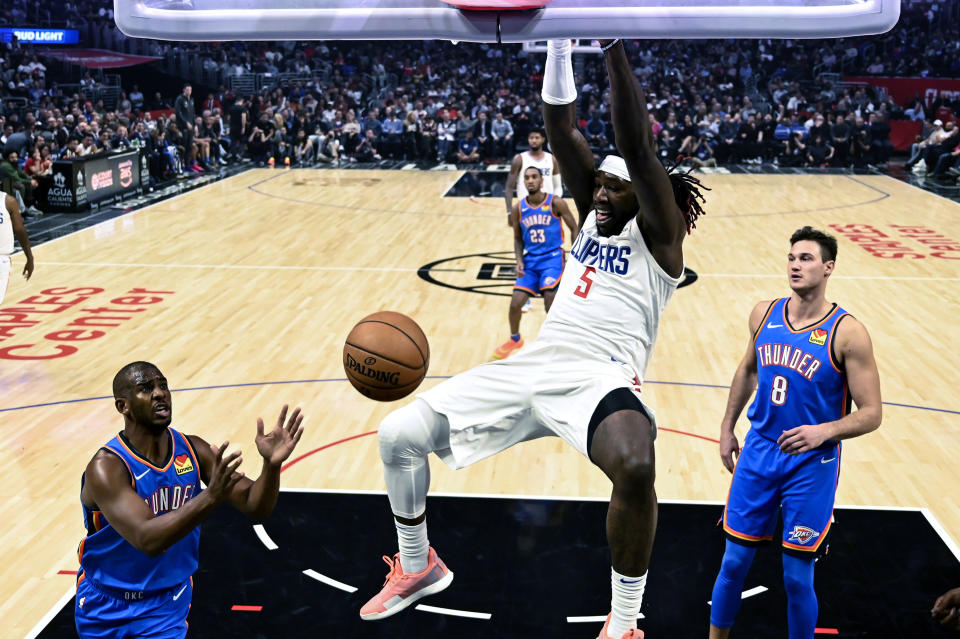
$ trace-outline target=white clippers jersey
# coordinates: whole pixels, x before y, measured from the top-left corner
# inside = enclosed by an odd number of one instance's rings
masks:
[[[12,223],[9,212],[6,207],[5,200],[5,194],[0,193],[0,255],[11,255],[14,250],[14,237]]]
[[[630,366],[642,382],[656,338],[661,315],[681,280],[668,275],[655,260],[643,239],[636,217],[630,220],[619,235],[604,238],[598,234],[595,211],[591,211],[572,247],[552,306],[537,338],[539,342],[571,344],[594,353],[604,359],[609,358]]]
[[[551,153],[544,151],[542,159],[538,160],[534,159],[529,151],[521,152],[522,164],[516,183],[517,197],[522,200],[529,194],[525,186],[523,178],[524,171],[531,166],[539,168],[543,176],[543,181],[542,190],[547,193],[553,193],[554,187],[552,176],[553,176],[553,168],[554,158]]]

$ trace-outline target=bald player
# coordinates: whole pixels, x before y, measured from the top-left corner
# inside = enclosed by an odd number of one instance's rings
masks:
[[[199,525],[224,500],[248,516],[263,519],[271,513],[277,501],[282,463],[289,457],[303,434],[299,407],[288,418],[285,404],[274,428],[266,433],[262,419],[257,418],[256,446],[263,459],[260,477],[254,482],[237,470],[243,460],[239,451],[225,453],[229,441],[215,447],[196,435],[186,435],[172,428],[172,399],[166,378],[154,364],[140,361],[125,365],[113,379],[114,407],[123,417],[125,427],[96,452],[81,478],[81,497],[86,535],[79,547],[80,568],[75,601],[75,622],[79,637],[175,639],[185,638],[192,591],[192,575],[198,567]]]

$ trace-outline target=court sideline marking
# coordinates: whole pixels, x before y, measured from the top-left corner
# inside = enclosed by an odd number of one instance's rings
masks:
[[[259,386],[315,383],[336,382],[347,382],[347,378],[326,378],[324,379],[277,380],[191,387],[172,389],[172,393],[228,389]],[[89,397],[1,408],[0,413],[101,400],[112,400],[113,396],[95,396]],[[645,380],[643,383],[653,385],[678,386],[717,389],[729,389],[729,385],[670,381]],[[954,415],[960,415],[960,410],[942,408],[884,401],[883,405],[942,413]],[[451,375],[429,375],[424,379],[449,379]],[[666,428],[660,428],[665,431],[687,433]],[[702,438],[703,436],[693,435]]]
[[[128,263],[92,262],[38,261],[37,264],[44,265],[74,267],[110,267],[192,269],[215,270],[291,270],[314,271],[411,272],[416,273],[423,268],[389,267],[286,265],[257,264],[253,265],[235,264],[197,264],[175,263],[148,263],[134,262]],[[960,277],[853,275],[830,275],[835,280],[919,281],[942,282],[960,281]],[[785,277],[781,274],[763,273],[705,273],[698,271],[697,276],[731,279],[736,278],[780,279]]]

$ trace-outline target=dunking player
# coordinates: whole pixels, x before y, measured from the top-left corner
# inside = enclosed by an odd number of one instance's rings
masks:
[[[15,197],[5,193],[0,201],[0,303],[3,300],[12,268],[11,254],[14,250],[14,236],[19,242],[27,259],[23,271],[23,276],[29,281],[34,269],[34,262],[29,239],[21,218],[19,205]]]
[[[814,585],[814,563],[830,527],[840,466],[841,440],[869,433],[880,426],[882,410],[879,376],[870,338],[863,324],[825,297],[826,285],[835,265],[837,242],[833,237],[807,226],[791,236],[787,272],[792,293],[789,297],[757,303],[749,318],[751,340],[732,381],[720,437],[720,453],[725,468],[734,473],[723,520],[728,542],[712,595],[710,639],[727,638],[739,607],[743,584],[758,544],[771,539],[780,515],[783,521],[783,572],[788,601],[789,639],[814,639],[818,608]],[[752,425],[741,452],[733,427],[755,387],[757,393],[747,415]],[[851,398],[859,409],[851,413]]]
[[[628,639],[642,636],[636,627],[656,523],[657,504],[654,489],[654,414],[640,402],[639,391],[662,313],[683,272],[682,240],[701,211],[696,180],[684,174],[668,173],[657,160],[643,95],[619,40],[603,45],[610,79],[614,129],[622,157],[607,156],[597,171],[587,142],[576,126],[574,81],[569,41],[550,42],[543,83],[544,116],[557,157],[580,212],[580,230],[552,307],[536,341],[506,360],[488,363],[451,378],[385,418],[378,433],[389,500],[396,522],[400,552],[392,559],[385,587],[360,610],[363,619],[380,619],[396,613],[422,597],[449,586],[453,576],[428,543],[425,503],[429,482],[428,453],[434,452],[453,468],[461,468],[525,440],[558,435],[600,467],[614,483],[606,524],[612,555],[613,608],[601,635],[603,639]]]
[[[242,460],[239,451],[224,455],[228,441],[216,448],[195,435],[187,436],[169,427],[172,417],[171,393],[159,368],[147,362],[134,362],[122,367],[113,380],[114,405],[124,419],[124,428],[92,457],[81,479],[81,499],[87,533],[79,548],[80,566],[75,603],[75,622],[79,636],[118,639],[126,637],[183,638],[187,631],[187,617],[192,596],[192,575],[198,565],[200,523],[225,499],[246,515],[262,519],[271,513],[278,497],[281,464],[293,451],[302,434],[300,409],[296,408],[288,419],[285,405],[273,430],[265,434],[263,420],[257,419],[256,445],[264,461],[260,477],[254,482],[236,471]],[[200,490],[201,478],[207,489]]]
[[[543,176],[539,168],[531,166],[525,169],[523,176],[525,187],[529,194],[513,206],[513,223],[517,278],[509,308],[510,339],[496,349],[493,355],[494,359],[504,359],[524,345],[519,329],[523,305],[533,296],[539,294],[543,296],[545,308],[549,313],[563,270],[564,258],[562,222],[570,229],[571,237],[576,237],[577,224],[567,204],[561,199],[542,191]]]
[[[511,163],[511,168],[507,178],[504,193],[508,225],[513,225],[513,200],[514,188],[518,199],[523,200],[529,193],[521,176],[529,166],[539,168],[544,179],[543,189],[546,193],[562,197],[562,183],[557,162],[552,154],[544,150],[547,139],[545,131],[536,127],[528,135],[529,150],[515,155]],[[531,306],[528,298],[522,306],[522,312],[527,312]]]

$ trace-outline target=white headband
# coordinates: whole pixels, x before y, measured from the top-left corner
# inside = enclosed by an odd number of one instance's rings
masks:
[[[598,170],[611,174],[625,181],[630,182],[631,179],[624,160],[621,157],[613,155],[607,155],[602,162]]]

